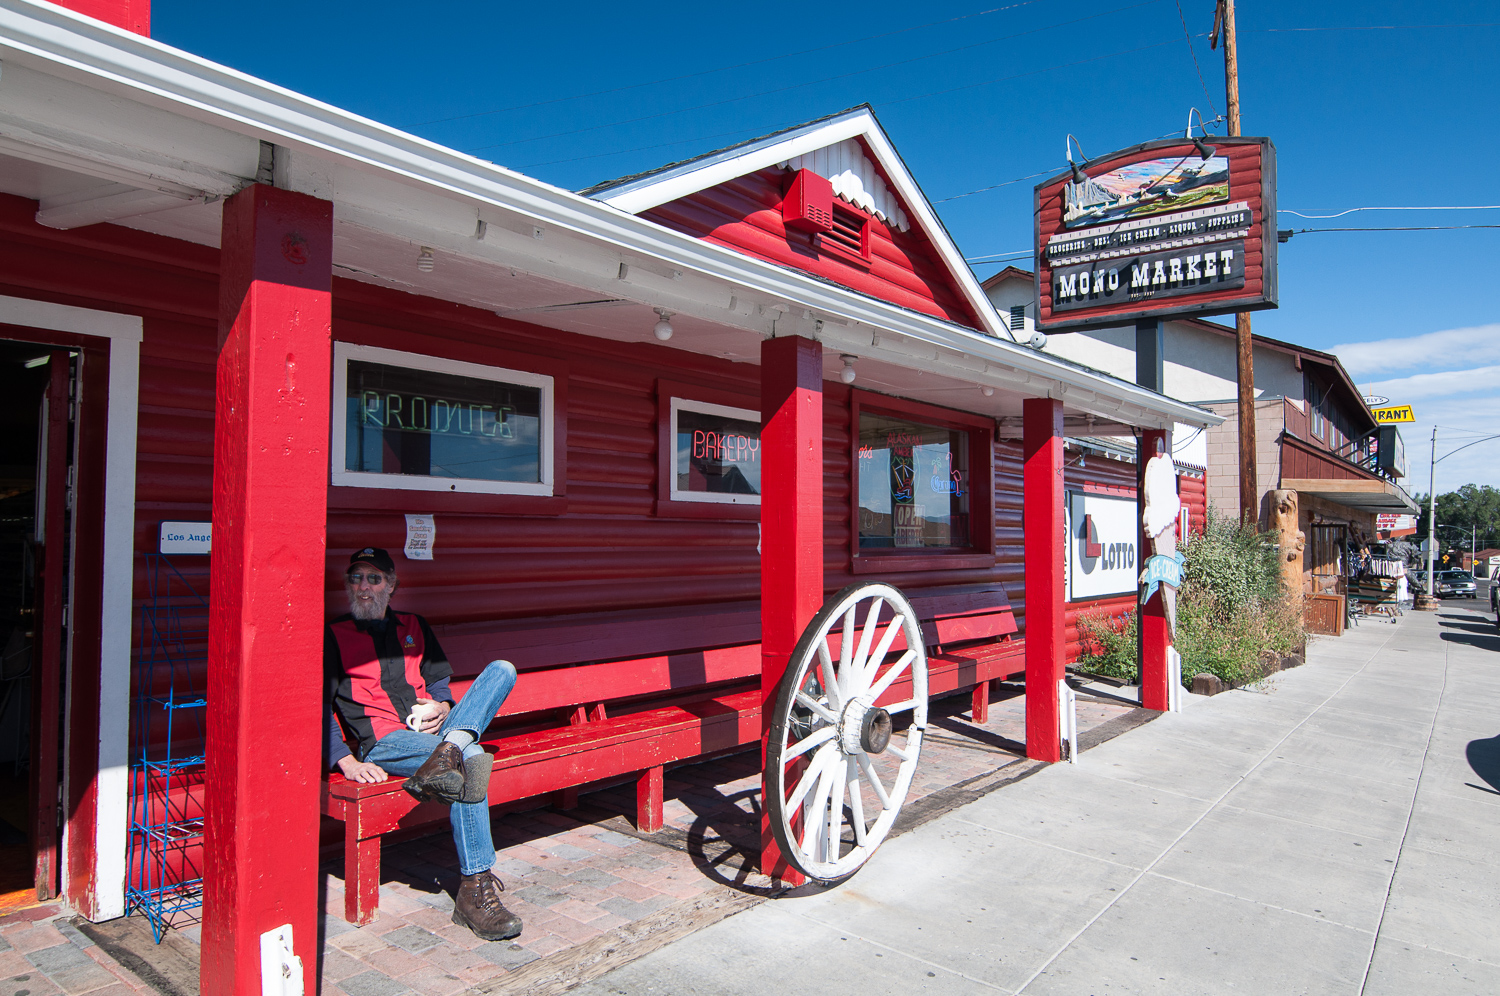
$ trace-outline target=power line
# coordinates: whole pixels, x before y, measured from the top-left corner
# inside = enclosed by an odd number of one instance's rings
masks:
[[[722,73],[830,50],[836,48],[878,40],[909,32],[1029,6],[1043,0],[1026,0],[1017,3],[877,34],[736,64],[670,77],[585,93],[459,115],[420,123],[412,127],[421,127],[469,119],[610,94]]]
[[[1280,209],[1277,213],[1287,213],[1311,220],[1329,220],[1345,216],[1352,213],[1366,211],[1401,211],[1460,210],[1500,210],[1500,205],[1479,205],[1475,206],[1395,206],[1391,207],[1377,206],[1366,206],[1351,208],[1334,214],[1322,215],[1307,214],[1289,209]]]
[[[1266,28],[1249,30],[1272,33],[1378,30],[1397,30],[1451,28],[1495,27],[1500,26],[1500,22],[1483,22],[1479,23],[1431,24],[1407,25],[1383,25],[1308,27]]]
[[[1177,9],[1194,67],[1197,74],[1211,110],[1217,116],[1217,111],[1197,59],[1195,50],[1185,17],[1183,13],[1180,0],[1175,0]]]
[[[893,68],[958,52],[1011,40],[1158,3],[1163,0],[1143,0],[1125,6],[1026,31],[960,47],[840,74],[815,80],[687,107],[530,138],[470,148],[464,151],[472,153],[557,138],[694,111],[781,93]],[[921,97],[914,97],[885,103],[898,103]]]
[[[1033,255],[1034,249],[1023,250],[969,258],[965,258],[965,263],[976,264],[998,262],[1008,259],[1025,257]]]
[[[1285,230],[1278,235],[1284,235],[1288,238],[1295,234],[1318,232],[1376,232],[1399,231],[1423,231],[1477,229],[1500,229],[1500,224],[1484,225],[1419,226],[1389,227],[1346,227],[1312,228],[1292,230]]]

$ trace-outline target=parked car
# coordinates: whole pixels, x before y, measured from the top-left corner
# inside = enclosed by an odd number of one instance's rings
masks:
[[[1439,598],[1454,597],[1467,597],[1471,599],[1477,598],[1477,587],[1473,575],[1466,571],[1460,570],[1449,570],[1440,572],[1436,576],[1436,588],[1435,593]]]

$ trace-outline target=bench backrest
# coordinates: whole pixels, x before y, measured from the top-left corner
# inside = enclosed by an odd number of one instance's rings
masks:
[[[500,714],[506,716],[591,705],[614,700],[675,692],[754,677],[760,673],[760,608],[757,600],[699,606],[609,612],[436,627],[437,634],[454,667],[453,691],[459,696],[489,660],[503,658],[515,664],[523,676]],[[914,590],[908,594],[922,623],[925,643],[930,646],[993,638],[1018,631],[1005,589],[997,585],[969,585]]]

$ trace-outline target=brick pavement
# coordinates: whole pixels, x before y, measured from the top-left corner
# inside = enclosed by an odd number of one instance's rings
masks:
[[[323,992],[329,996],[447,996],[476,987],[505,992],[507,977],[524,968],[530,977],[595,950],[601,938],[618,946],[657,920],[726,887],[767,896],[771,884],[750,861],[758,848],[759,768],[754,750],[671,769],[666,775],[665,830],[658,835],[638,835],[625,815],[634,813],[634,783],[585,794],[574,812],[541,809],[497,815],[493,822],[498,861],[495,872],[506,882],[505,903],[526,922],[522,935],[513,942],[482,942],[450,920],[458,880],[453,842],[447,831],[384,846],[378,915],[373,923],[357,929],[343,920],[342,857],[323,866]],[[54,993],[120,996],[151,989],[72,926],[60,907],[38,907],[0,920],[0,996],[49,996]],[[908,798],[909,804],[1012,763],[1024,749],[1024,699],[1018,687],[1007,686],[1007,696],[992,704],[987,725],[969,723],[966,697],[935,702],[921,761]],[[1131,711],[1128,702],[1079,695],[1079,729],[1083,732]],[[200,926],[185,918],[173,927],[179,936],[197,944]],[[150,946],[131,948],[152,964]],[[183,991],[196,990],[195,980],[183,980]]]

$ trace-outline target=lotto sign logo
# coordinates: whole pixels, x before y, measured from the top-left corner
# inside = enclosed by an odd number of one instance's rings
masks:
[[[1407,405],[1373,408],[1372,411],[1378,424],[1412,423],[1416,421],[1412,406]]]

